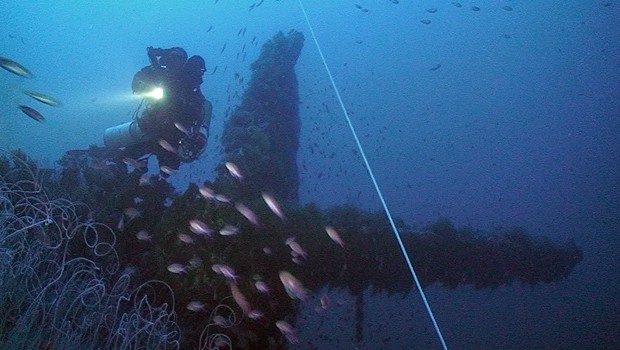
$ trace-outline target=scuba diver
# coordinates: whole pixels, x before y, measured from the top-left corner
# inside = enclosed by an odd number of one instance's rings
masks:
[[[179,47],[166,49],[147,47],[150,64],[139,71],[134,75],[132,86],[133,93],[143,97],[142,103],[135,112],[133,121],[107,129],[104,134],[104,143],[107,149],[113,152],[125,148],[120,153],[121,159],[140,160],[148,159],[153,153],[157,157],[162,175],[166,177],[179,168],[181,162],[192,162],[201,155],[206,147],[212,112],[212,104],[205,98],[200,89],[206,68],[204,59],[197,55],[188,58],[186,51]]]

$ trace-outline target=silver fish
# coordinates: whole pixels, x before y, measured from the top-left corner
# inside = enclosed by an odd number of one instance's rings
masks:
[[[235,273],[235,270],[231,267],[227,265],[221,264],[215,264],[213,265],[212,266],[212,270],[217,273],[224,276],[227,279],[232,282],[236,282],[236,281],[238,277]]]
[[[188,129],[182,124],[179,122],[174,122],[175,127],[180,131],[186,135],[189,135],[190,133]]]
[[[193,238],[187,234],[181,233],[179,234],[178,235],[178,239],[183,242],[187,244],[193,244],[194,242]]]
[[[22,90],[23,93],[38,101],[51,106],[56,107],[60,106],[61,104],[58,100],[50,96],[40,93],[32,91],[26,90]]]
[[[211,200],[215,199],[215,192],[210,188],[206,187],[202,186],[204,187],[200,187],[199,190],[200,194],[206,199]]]
[[[299,243],[293,240],[293,241],[287,244],[291,249],[292,252],[295,257],[301,257],[305,260],[307,260],[307,254],[304,250],[300,245]]]
[[[12,73],[22,77],[28,78],[32,78],[33,76],[31,72],[23,66],[20,64],[10,59],[0,56],[0,67]]]
[[[244,177],[239,168],[237,165],[231,162],[226,162],[225,165],[231,175],[240,181],[242,181]]]
[[[279,204],[273,196],[267,193],[263,192],[262,197],[267,205],[274,214],[284,221],[286,219],[284,213]]]
[[[146,230],[142,230],[136,234],[137,239],[143,241],[150,241],[152,237]]]
[[[237,203],[236,202],[235,207],[239,213],[240,213],[249,221],[254,225],[258,227],[259,223],[257,215],[249,208],[248,207],[241,203]]]
[[[196,312],[204,311],[206,304],[198,301],[191,301],[187,306],[186,308],[191,311]]]
[[[230,283],[232,297],[242,310],[245,315],[248,315],[252,310],[250,303],[249,303],[245,297],[240,291],[236,283]]]
[[[298,299],[303,301],[307,300],[308,296],[308,292],[303,286],[301,282],[293,276],[290,272],[286,271],[280,271],[279,276],[282,283],[288,295],[293,299]]]
[[[255,286],[258,291],[263,294],[267,294],[270,292],[269,288],[265,282],[263,281],[256,281],[255,284]]]
[[[223,194],[217,194],[213,197],[219,202],[224,203],[231,203],[231,198]]]
[[[330,226],[326,226],[325,228],[326,232],[331,239],[335,242],[337,243],[343,248],[345,247],[344,242],[334,227]]]
[[[171,168],[172,167],[167,166],[163,165],[165,166],[160,166],[160,171],[161,171],[166,174],[171,175],[175,174],[176,172],[176,170]]]
[[[159,139],[158,142],[159,145],[165,150],[172,153],[177,154],[178,151],[177,148],[173,147],[169,142],[163,139]]]
[[[213,232],[205,223],[200,220],[194,219],[193,219],[189,221],[190,226],[190,230],[194,233],[198,235],[204,235],[211,236]]]
[[[219,231],[220,235],[225,236],[235,235],[238,234],[239,230],[237,227],[230,225],[226,225]]]
[[[275,323],[276,326],[282,333],[287,339],[290,343],[295,344],[297,344],[299,341],[294,329],[288,322],[281,320]]]
[[[173,263],[167,267],[167,270],[172,273],[176,273],[178,274],[183,273],[187,273],[187,270],[185,266],[181,264],[177,263]]]
[[[247,314],[248,318],[249,318],[253,320],[259,320],[264,318],[264,313],[258,310],[252,310]]]

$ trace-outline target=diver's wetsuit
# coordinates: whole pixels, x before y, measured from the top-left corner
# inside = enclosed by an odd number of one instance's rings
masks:
[[[132,88],[136,93],[144,92],[144,88],[163,87],[165,95],[163,99],[149,103],[137,122],[140,127],[149,137],[148,141],[126,147],[125,156],[137,159],[149,153],[156,154],[160,166],[167,166],[175,170],[179,168],[181,161],[178,155],[163,148],[158,142],[163,139],[176,148],[181,140],[186,135],[174,125],[175,121],[188,130],[197,132],[203,124],[208,128],[211,119],[212,105],[203,95],[200,88],[204,71],[204,60],[198,56],[193,56],[188,60],[182,57],[173,63],[170,54],[175,49],[177,54],[180,48],[164,49],[166,50],[149,48],[148,53],[152,64],[140,70],[134,77]],[[157,59],[157,55],[162,57]],[[166,64],[165,68],[162,63]]]

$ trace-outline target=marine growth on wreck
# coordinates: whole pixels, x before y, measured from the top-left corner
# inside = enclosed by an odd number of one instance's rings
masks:
[[[82,343],[93,349],[128,344],[146,348],[216,349],[228,347],[240,349],[277,349],[298,341],[294,329],[302,303],[324,304],[320,291],[326,288],[345,290],[356,299],[356,338],[362,340],[363,294],[366,290],[387,295],[410,293],[413,284],[384,214],[344,205],[323,210],[312,204],[299,205],[296,159],[300,131],[299,104],[295,66],[305,39],[299,31],[277,34],[265,44],[259,57],[252,65],[252,77],[240,103],[230,114],[222,140],[223,158],[214,183],[193,184],[183,193],[178,193],[163,179],[153,177],[147,184],[140,183],[140,172],[122,165],[107,168],[93,167],[94,158],[68,152],[60,162],[60,170],[39,168],[20,151],[0,157],[0,206],[1,280],[0,297],[0,343],[12,348],[28,344],[32,348],[71,349]],[[405,245],[424,286],[435,284],[449,289],[467,285],[480,289],[497,288],[517,282],[530,285],[554,282],[567,277],[582,258],[581,250],[573,243],[559,245],[517,228],[492,232],[457,227],[442,218],[416,231],[398,220]],[[235,164],[244,177],[233,176],[225,162]],[[35,320],[41,336],[31,336]]]

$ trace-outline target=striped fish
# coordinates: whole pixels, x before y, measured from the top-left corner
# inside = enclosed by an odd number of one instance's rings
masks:
[[[56,107],[60,106],[61,104],[59,101],[52,97],[44,94],[32,91],[26,90],[22,90],[23,93],[36,100],[45,104]]]
[[[14,61],[4,57],[0,56],[0,67],[12,73],[22,77],[28,78],[32,78],[33,76],[31,72],[26,68],[20,64]]]
[[[18,108],[25,114],[35,120],[41,123],[45,121],[45,119],[42,115],[41,113],[30,107],[23,105],[18,105]]]

